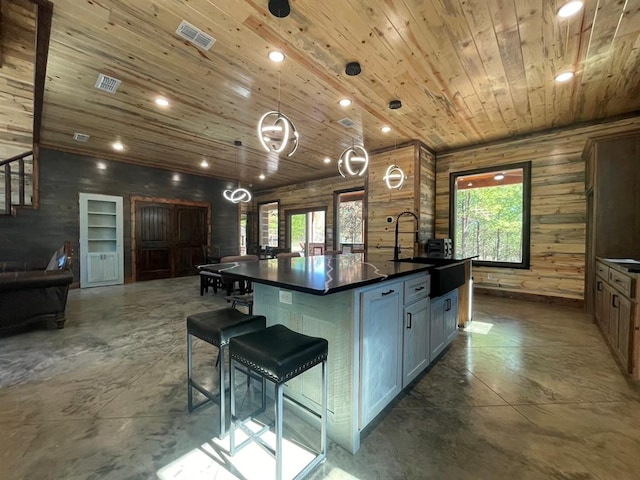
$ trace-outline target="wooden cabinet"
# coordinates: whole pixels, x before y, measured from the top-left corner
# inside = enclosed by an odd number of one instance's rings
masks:
[[[640,307],[638,306],[639,290],[638,274],[626,272],[624,268],[617,267],[615,262],[597,260],[596,266],[594,318],[607,341],[616,355],[623,369],[636,379],[640,379],[638,364],[640,360]]]
[[[397,282],[386,282],[381,286],[360,292],[361,354],[361,428],[366,425],[402,390],[402,358],[403,326],[400,316],[402,312],[403,288],[403,281]]]
[[[586,264],[585,287],[585,303],[589,312],[594,312],[596,294],[596,257],[607,258],[631,258],[640,259],[640,186],[640,131],[620,135],[592,138],[587,141],[583,154],[586,166],[585,183],[587,198]]]
[[[430,275],[424,274],[404,282],[404,293],[405,303],[403,313],[404,318],[403,327],[403,350],[402,373],[402,388],[406,387],[413,380],[429,365],[430,357],[430,300],[428,296]]]
[[[123,197],[94,194],[79,193],[80,231],[80,284],[81,288],[124,283],[123,235]]]
[[[458,315],[458,290],[454,290],[439,297],[431,298],[431,320],[430,343],[430,361],[432,361],[440,354],[457,335]]]

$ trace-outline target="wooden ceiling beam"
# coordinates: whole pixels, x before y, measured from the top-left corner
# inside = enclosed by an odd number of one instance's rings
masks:
[[[51,24],[53,12],[53,4],[47,0],[31,0],[37,5],[36,22],[36,51],[34,81],[34,105],[33,128],[33,141],[34,145],[38,145],[40,141],[40,137],[42,122],[42,116],[44,101],[44,95],[49,46],[51,31]]]

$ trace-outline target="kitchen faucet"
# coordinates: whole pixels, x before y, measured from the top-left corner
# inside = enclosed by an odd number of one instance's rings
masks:
[[[416,221],[416,228],[415,232],[416,236],[416,244],[418,241],[419,219],[413,212],[409,211],[404,211],[399,214],[396,219],[395,231],[394,254],[394,262],[399,260],[400,249],[398,244],[399,224],[399,220],[402,216],[409,215],[413,216]]]

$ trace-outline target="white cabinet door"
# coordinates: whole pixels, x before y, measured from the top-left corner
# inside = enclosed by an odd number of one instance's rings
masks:
[[[402,389],[402,322],[400,318],[402,310],[403,286],[402,282],[386,283],[377,288],[360,293],[361,331],[361,410],[360,428],[364,428]]]
[[[111,284],[118,280],[119,273],[118,258],[117,253],[89,253],[87,256],[87,281],[94,284],[105,282]]]
[[[424,370],[428,366],[430,357],[430,305],[428,297],[405,307],[404,312],[403,355],[403,380],[402,387],[404,388]]]

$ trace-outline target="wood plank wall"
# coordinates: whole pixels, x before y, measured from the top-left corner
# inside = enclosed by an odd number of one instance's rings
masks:
[[[394,220],[402,211],[410,211],[419,215],[421,197],[416,192],[420,187],[420,171],[417,153],[418,144],[414,143],[384,152],[372,154],[367,175],[367,206],[368,212],[367,235],[367,259],[371,261],[389,260],[393,258],[395,223],[387,223],[387,217],[391,216]],[[388,189],[383,179],[387,168],[390,164],[396,164],[404,171],[406,178],[404,186],[400,189]],[[415,234],[409,233],[399,233],[399,244],[402,248],[401,257],[410,257],[414,255]],[[410,232],[416,230],[416,222],[409,216],[405,216],[400,219],[399,232]]]
[[[419,207],[420,229],[420,242],[424,243],[427,239],[435,237],[435,210],[436,192],[435,188],[436,182],[436,156],[422,144],[418,145],[420,158]]]
[[[364,188],[365,178],[345,179],[338,175],[336,169],[336,176],[329,178],[257,192],[254,196],[250,211],[250,218],[254,223],[251,229],[253,236],[249,242],[254,245],[258,245],[258,235],[257,220],[258,204],[268,202],[279,201],[279,247],[285,247],[286,235],[286,211],[290,210],[310,208],[321,208],[326,207],[326,224],[325,249],[333,249],[334,235],[334,192],[344,190],[360,188]]]
[[[473,169],[525,161],[532,161],[531,269],[527,270],[500,268],[474,268],[474,286],[480,289],[583,300],[584,292],[586,226],[585,166],[581,155],[587,138],[591,136],[612,134],[637,128],[640,123],[640,117],[632,117],[602,124],[580,126],[493,144],[464,149],[438,155],[436,165],[436,237],[441,238],[449,237],[449,177],[451,173]]]
[[[79,282],[79,214],[78,193],[83,192],[122,196],[124,201],[124,225],[125,281],[130,281],[132,272],[131,259],[131,228],[130,195],[205,202],[211,204],[211,244],[220,246],[221,255],[238,255],[238,207],[223,199],[222,192],[228,182],[207,177],[182,174],[175,178],[171,171],[81,156],[43,148],[40,153],[40,207],[36,209],[21,208],[15,217],[8,216],[0,217],[0,262],[7,260],[24,261],[45,266],[53,252],[66,240],[70,239],[76,260],[72,264],[75,282]],[[98,169],[98,163],[104,164],[105,169]]]

